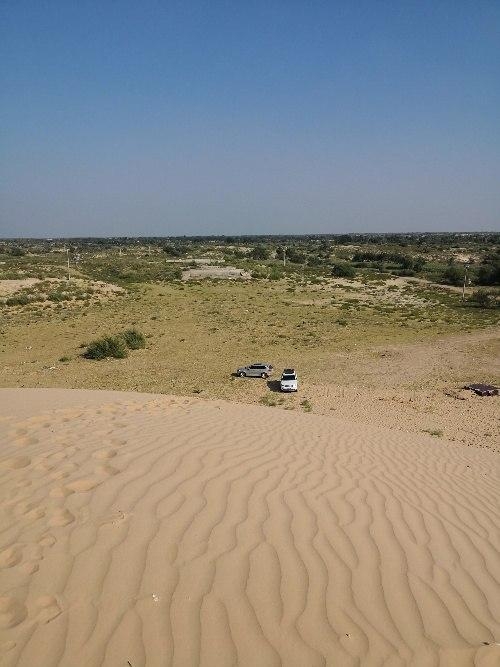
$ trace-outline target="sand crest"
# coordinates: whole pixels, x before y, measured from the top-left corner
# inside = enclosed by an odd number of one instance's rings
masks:
[[[257,665],[312,666],[400,665],[493,667],[500,664],[500,459],[495,452],[358,425],[332,418],[261,407],[165,396],[60,390],[0,389],[0,662],[1,666],[128,667]]]

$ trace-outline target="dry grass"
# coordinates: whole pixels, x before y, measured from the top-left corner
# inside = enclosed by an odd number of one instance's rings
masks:
[[[474,357],[459,350],[455,355],[447,337],[455,334],[467,348],[467,332],[492,324],[496,313],[457,308],[438,295],[434,300],[419,287],[404,283],[375,285],[352,282],[314,284],[292,283],[286,281],[202,282],[139,285],[120,298],[47,310],[25,307],[3,319],[0,341],[1,386],[38,386],[115,389],[193,395],[247,402],[261,402],[274,388],[260,380],[243,380],[230,375],[239,365],[259,360],[270,361],[278,371],[289,366],[298,368],[301,389],[297,395],[287,395],[282,402],[266,399],[284,408],[302,410],[300,404],[307,396],[315,413],[338,409],[339,387],[355,393],[343,400],[342,416],[357,418],[359,406],[365,405],[367,418],[385,422],[379,418],[382,407],[387,415],[391,404],[396,410],[396,426],[400,423],[397,400],[387,400],[386,389],[396,389],[398,393],[440,391],[442,385],[471,381],[498,381],[498,374],[491,362],[500,351],[493,328],[476,334],[482,342]],[[137,327],[147,336],[147,347],[126,359],[95,362],[82,358],[82,347],[95,338],[131,327]],[[444,430],[445,438],[453,435],[446,423],[446,409],[441,420],[428,424],[408,421],[413,431],[428,427]],[[449,424],[455,419],[451,408]],[[345,406],[353,400],[351,412]]]

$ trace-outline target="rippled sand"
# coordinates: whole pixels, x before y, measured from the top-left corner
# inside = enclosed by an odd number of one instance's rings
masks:
[[[500,529],[499,498],[500,458],[493,452],[354,424],[331,418],[269,408],[151,395],[59,390],[1,389],[0,394],[1,481],[0,560],[0,665],[5,666],[165,667],[245,665],[251,666],[460,665],[498,666],[500,662]]]

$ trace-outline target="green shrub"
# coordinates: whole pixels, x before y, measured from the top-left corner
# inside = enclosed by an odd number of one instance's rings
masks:
[[[134,350],[138,349],[145,348],[146,344],[145,338],[143,334],[136,329],[134,327],[133,329],[129,329],[122,333],[121,336],[125,343],[128,348]]]
[[[11,306],[22,305],[26,305],[30,303],[30,298],[25,294],[19,294],[21,295],[14,296],[7,299],[6,300],[6,305]]]
[[[351,278],[355,277],[356,273],[355,268],[351,265],[345,262],[339,262],[332,265],[331,272],[332,277],[342,277]]]
[[[121,359],[128,357],[128,350],[124,339],[120,336],[106,336],[93,341],[88,345],[84,356],[89,359],[100,360],[110,357]]]
[[[469,299],[472,302],[483,308],[489,308],[495,306],[495,295],[491,292],[484,289],[478,289],[473,293]]]
[[[265,247],[260,245],[254,247],[250,253],[250,258],[257,260],[267,260],[270,255],[270,250]]]
[[[10,250],[10,252],[11,256],[16,257],[20,257],[25,256],[26,253],[25,250],[19,247],[12,247]]]
[[[47,295],[47,299],[53,302],[59,303],[60,302],[64,301],[66,298],[64,294],[60,292],[52,292]]]
[[[273,266],[270,271],[268,278],[271,280],[280,280],[283,276],[283,272],[280,267],[274,266]]]
[[[442,282],[451,285],[458,286],[462,284],[464,279],[464,271],[456,265],[452,264],[446,268],[442,275]]]

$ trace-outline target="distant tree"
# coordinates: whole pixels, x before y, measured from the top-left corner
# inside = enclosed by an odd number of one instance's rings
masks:
[[[407,255],[401,255],[399,263],[400,263],[403,269],[410,269],[410,270],[414,268],[414,259]]]
[[[303,252],[297,251],[294,247],[287,249],[286,255],[288,260],[293,263],[300,264],[304,264],[306,261],[306,256]]]
[[[413,261],[413,267],[412,267],[415,272],[420,272],[423,268],[426,262],[425,258],[418,256]]]
[[[338,262],[333,264],[331,270],[331,275],[335,277],[341,277],[352,278],[356,276],[355,268],[351,265],[345,262]]]
[[[172,244],[165,244],[167,245],[163,246],[163,251],[168,255],[172,257],[179,257],[183,255],[182,249],[180,246],[176,246]]]
[[[10,249],[10,254],[15,257],[20,257],[25,255],[26,254],[25,250],[19,247],[15,246]]]
[[[163,246],[163,250],[167,255],[172,256],[178,256],[179,254],[177,250],[174,245],[170,244],[167,244]]]
[[[326,258],[330,256],[331,248],[330,242],[326,239],[322,239],[320,243],[319,252],[320,255]]]
[[[276,257],[276,259],[283,260],[283,259],[285,253],[285,249],[280,245],[279,244],[276,248],[276,253],[275,251]]]
[[[442,275],[442,279],[444,283],[451,285],[461,285],[464,279],[464,271],[455,264],[449,264],[445,270]]]
[[[256,245],[250,253],[250,258],[257,260],[267,260],[270,255],[270,251],[265,247],[261,245]]]
[[[482,265],[479,269],[477,275],[477,282],[481,285],[500,285],[500,261],[494,262],[496,263]]]

